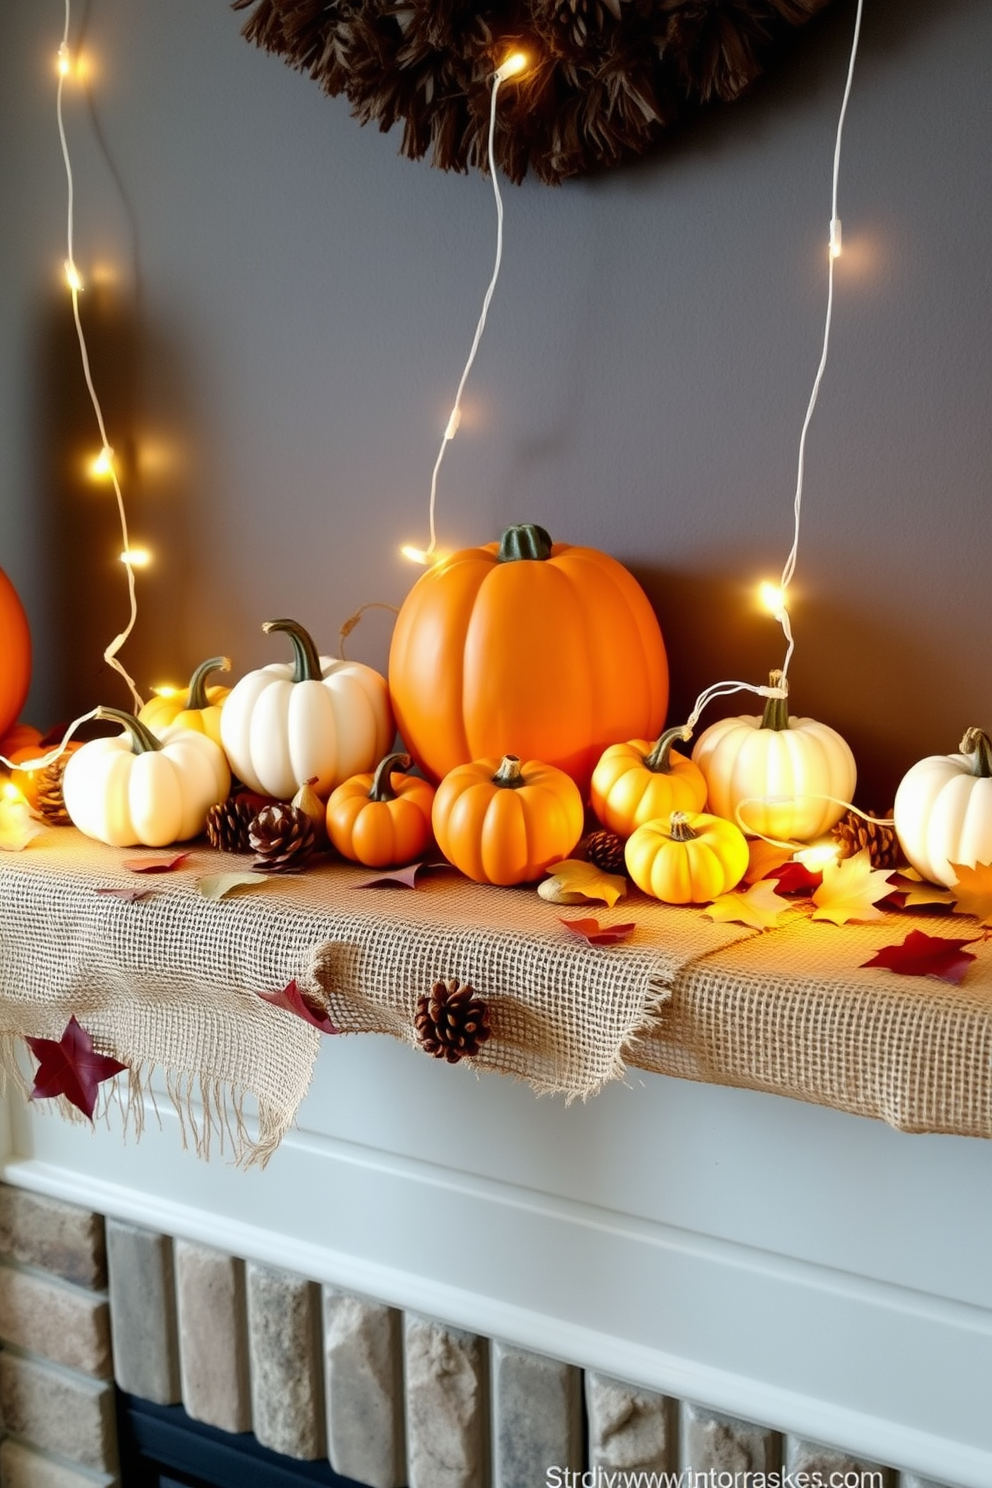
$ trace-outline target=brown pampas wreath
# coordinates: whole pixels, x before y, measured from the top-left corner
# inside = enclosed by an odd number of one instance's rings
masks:
[[[402,121],[402,153],[449,170],[486,169],[492,74],[512,49],[525,50],[533,64],[523,76],[504,86],[499,98],[494,150],[496,162],[511,180],[519,182],[529,169],[549,185],[646,152],[669,129],[709,102],[735,100],[758,76],[791,29],[810,21],[830,0],[508,0],[479,6],[455,0],[233,0],[235,10],[252,10],[243,35],[313,77],[329,95],[345,94],[361,124],[376,121],[383,132]]]

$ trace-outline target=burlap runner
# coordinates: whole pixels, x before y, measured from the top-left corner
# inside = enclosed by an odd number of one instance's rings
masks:
[[[248,861],[197,845],[177,872],[139,878],[122,865],[142,850],[113,851],[65,829],[48,831],[21,854],[0,854],[0,1035],[11,1057],[27,1034],[58,1038],[73,1012],[101,1049],[130,1065],[125,1106],[138,1123],[149,1073],[158,1066],[200,1152],[207,1153],[211,1135],[231,1136],[238,1162],[265,1161],[290,1125],[309,1083],[322,1035],[255,994],[282,988],[294,977],[325,996],[332,1019],[345,1032],[386,1032],[413,1044],[416,998],[441,977],[469,981],[489,1003],[494,1034],[471,1065],[525,1079],[539,1091],[587,1097],[632,1066],[688,1078],[770,1091],[883,1119],[906,1130],[992,1135],[992,952],[983,941],[963,986],[860,968],[877,948],[900,941],[914,925],[934,935],[977,936],[974,919],[892,915],[876,925],[836,928],[796,910],[779,929],[763,932],[709,922],[699,910],[661,906],[634,892],[612,909],[550,906],[529,889],[505,890],[473,885],[451,871],[425,876],[416,890],[359,888],[364,871],[330,863],[215,903],[201,896],[198,877],[245,868]],[[605,923],[636,920],[634,937],[610,948],[590,946],[567,934],[559,920],[591,914]],[[133,904],[95,892],[100,887],[148,888],[150,898]]]

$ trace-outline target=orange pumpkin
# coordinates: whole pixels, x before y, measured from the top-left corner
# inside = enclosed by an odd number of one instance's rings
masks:
[[[15,751],[29,746],[36,748],[39,755],[44,752],[40,747],[42,736],[41,731],[34,726],[22,723],[18,723],[8,730],[6,734],[0,737],[0,755],[10,759]]]
[[[342,856],[373,868],[405,865],[417,861],[432,841],[431,811],[435,792],[433,786],[421,777],[398,773],[410,767],[410,756],[394,752],[384,758],[374,773],[364,772],[351,777],[336,788],[327,800],[326,815],[327,830],[332,844]]]
[[[673,750],[671,745],[683,734],[680,726],[665,732],[654,745],[645,740],[634,740],[612,745],[604,751],[593,773],[590,798],[593,812],[604,827],[625,839],[644,822],[657,818],[667,819],[672,811],[696,812],[702,810],[706,799],[707,787],[705,777],[693,761]]]
[[[38,809],[39,791],[44,765],[31,769],[15,768],[20,761],[36,760],[45,757],[50,753],[50,749],[38,743],[23,745],[8,755],[15,767],[10,773],[10,779],[33,809]],[[64,755],[69,755],[81,747],[81,741],[71,739],[60,753]]]
[[[432,817],[435,838],[444,856],[470,878],[481,883],[508,885],[538,880],[550,864],[568,857],[583,832],[584,810],[580,792],[568,773],[538,760],[522,764],[517,755],[506,755],[501,761],[491,757],[457,766],[443,778],[435,794]]]
[[[27,617],[16,591],[7,576],[0,569],[0,736],[4,735],[12,723],[17,719],[28,692],[31,676],[31,643]]]
[[[746,871],[749,859],[747,839],[734,823],[710,814],[675,811],[667,820],[652,820],[638,827],[627,840],[625,850],[626,867],[634,883],[646,894],[669,904],[706,903],[734,888]]]
[[[425,571],[400,608],[390,649],[389,683],[400,735],[425,774],[437,780],[459,764],[512,751],[565,769],[585,792],[594,766],[607,745],[619,738],[656,736],[660,732],[668,701],[668,666],[660,629],[647,597],[634,577],[618,561],[596,549],[553,543],[544,528],[526,525],[507,529],[500,543],[462,550]]]

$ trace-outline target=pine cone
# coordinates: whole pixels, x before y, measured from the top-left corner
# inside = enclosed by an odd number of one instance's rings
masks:
[[[264,803],[264,798],[243,793],[233,795],[211,807],[208,812],[205,829],[210,845],[216,849],[229,852],[246,853],[252,850],[249,838],[249,827]]]
[[[605,872],[622,874],[626,873],[624,840],[618,835],[607,830],[592,832],[585,841],[584,846],[586,859]]]
[[[41,768],[37,776],[37,809],[49,825],[58,826],[67,826],[73,824],[65,806],[62,788],[63,774],[70,755],[64,753],[50,764]]]
[[[842,859],[853,856],[864,848],[868,848],[871,865],[874,869],[889,869],[897,867],[904,859],[894,828],[879,821],[873,812],[869,812],[867,819],[852,811],[847,811],[832,829],[832,837],[840,846]],[[889,818],[893,815],[890,809]]]
[[[252,868],[272,872],[294,871],[301,868],[314,849],[315,837],[314,823],[306,813],[288,803],[273,802],[260,810],[251,822],[248,832],[250,846],[256,855],[252,863]]]
[[[424,994],[418,998],[415,1024],[418,1041],[423,1049],[434,1057],[455,1063],[465,1056],[475,1056],[484,1042],[490,1037],[489,1014],[486,1002],[477,997],[471,985],[452,978],[434,983],[430,995]]]

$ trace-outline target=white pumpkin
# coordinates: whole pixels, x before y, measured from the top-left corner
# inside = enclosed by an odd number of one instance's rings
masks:
[[[233,771],[252,791],[288,801],[305,781],[313,781],[316,794],[324,800],[338,784],[353,775],[373,769],[393,745],[395,730],[386,681],[377,671],[360,663],[319,656],[311,636],[293,620],[280,619],[263,624],[264,632],[286,632],[294,646],[295,658],[292,663],[276,663],[246,674],[234,687],[224,703],[221,718],[221,740]]]
[[[126,725],[121,735],[88,741],[69,757],[63,776],[62,787],[66,809],[74,825],[86,835],[114,846],[163,846],[197,836],[204,829],[209,808],[229,795],[231,774],[223,750],[206,735],[179,727],[155,732],[133,716],[108,708],[98,710],[98,717],[117,720]]]
[[[807,842],[824,834],[843,814],[856,786],[856,764],[850,747],[834,729],[813,719],[788,715],[788,697],[769,697],[763,716],[738,716],[718,721],[703,731],[691,754],[707,781],[706,811],[734,822],[749,833],[784,840]],[[780,671],[771,673],[770,685],[788,688]]]
[[[926,880],[949,887],[958,882],[952,863],[971,867],[992,862],[992,742],[984,731],[971,727],[961,741],[960,753],[927,757],[913,765],[902,779],[896,794],[893,813],[896,833],[906,858]]]

